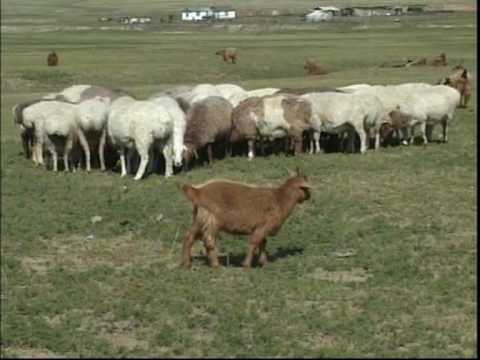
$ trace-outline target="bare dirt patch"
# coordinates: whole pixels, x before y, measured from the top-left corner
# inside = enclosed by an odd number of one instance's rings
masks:
[[[5,349],[7,356],[15,356],[21,358],[38,358],[42,359],[49,358],[62,358],[63,356],[54,353],[46,349],[36,348],[24,348],[14,347],[10,347]]]
[[[316,280],[323,280],[337,282],[363,282],[367,281],[369,277],[371,277],[374,275],[369,274],[363,269],[359,268],[355,268],[350,271],[328,271],[321,268],[316,268],[312,273],[307,276]]]

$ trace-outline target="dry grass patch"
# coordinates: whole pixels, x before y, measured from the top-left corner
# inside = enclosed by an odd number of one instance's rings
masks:
[[[360,268],[354,268],[350,271],[331,271],[325,270],[321,267],[316,269],[311,273],[307,275],[307,276],[316,280],[322,280],[336,282],[366,282],[369,278],[374,276],[367,273],[364,269]]]

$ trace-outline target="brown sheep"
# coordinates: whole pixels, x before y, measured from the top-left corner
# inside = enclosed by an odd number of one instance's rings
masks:
[[[221,55],[223,58],[224,62],[235,64],[237,59],[236,48],[230,48],[232,47],[228,48],[222,49],[216,52],[215,55]]]
[[[384,122],[380,128],[380,137],[383,145],[388,145],[391,141],[391,136],[395,132],[398,138],[399,132],[402,132],[403,138],[404,143],[409,140],[409,131],[408,131],[412,118],[411,116],[404,113],[400,111],[400,107],[398,105],[395,110],[389,112],[390,122]]]
[[[223,232],[234,234],[250,235],[249,245],[243,267],[248,270],[251,266],[254,253],[258,250],[260,254],[259,262],[265,266],[267,262],[266,245],[268,236],[274,236],[280,229],[296,205],[310,198],[310,185],[306,176],[299,173],[298,168],[296,175],[288,179],[281,185],[275,188],[249,185],[226,180],[214,180],[198,185],[184,185],[180,187],[182,191],[193,205],[193,223],[184,240],[182,257],[183,265],[189,268],[191,266],[192,246],[197,239],[203,239],[206,250],[211,266],[215,268],[219,266],[216,243],[218,232]]]
[[[222,142],[227,146],[231,131],[232,125],[231,115],[233,109],[229,101],[223,98],[215,96],[210,96],[193,104],[186,113],[186,128],[184,138],[184,144],[186,148],[184,155],[185,165],[185,171],[194,155],[198,160],[198,151],[206,146],[208,155],[208,161],[211,166],[213,161],[212,144]]]
[[[429,65],[434,66],[445,66],[448,64],[447,62],[445,53],[441,53],[439,57],[435,58],[429,62]]]
[[[442,84],[448,85],[456,89],[460,92],[461,96],[459,107],[466,108],[470,97],[472,92],[470,77],[468,70],[461,65],[456,65],[452,70],[454,71],[449,76],[442,81]]]
[[[427,59],[424,57],[416,61],[414,61],[408,64],[407,66],[423,66],[427,64]]]
[[[232,130],[230,136],[230,143],[234,144],[247,141],[248,145],[248,154],[250,160],[255,156],[255,142],[257,138],[257,129],[256,124],[252,117],[252,113],[259,118],[263,118],[264,114],[263,103],[261,97],[251,97],[240,102],[232,111]]]
[[[327,70],[321,65],[313,61],[314,60],[307,59],[305,62],[304,69],[307,70],[307,74],[310,75],[318,75],[327,74]]]
[[[283,115],[286,121],[290,124],[290,128],[288,132],[289,139],[291,140],[294,154],[298,154],[302,152],[303,148],[303,136],[304,132],[310,130],[312,127],[311,119],[312,113],[311,103],[294,95],[291,95],[284,98],[281,103],[283,110]]]
[[[50,66],[57,66],[59,61],[58,55],[57,55],[55,51],[52,51],[52,52],[48,54],[47,61],[47,65]]]

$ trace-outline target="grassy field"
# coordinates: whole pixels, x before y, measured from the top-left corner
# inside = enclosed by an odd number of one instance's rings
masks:
[[[2,27],[1,168],[1,331],[1,357],[92,356],[225,357],[477,357],[477,353],[476,140],[476,103],[474,95],[468,109],[459,109],[449,131],[449,144],[387,148],[364,155],[335,153],[300,157],[271,156],[250,162],[245,158],[235,157],[167,179],[155,174],[138,183],[131,178],[121,179],[117,172],[57,174],[36,167],[21,156],[21,145],[11,117],[12,105],[76,84],[93,84],[126,89],[141,97],[173,84],[234,82],[250,89],[261,87],[341,86],[356,83],[390,84],[417,81],[434,82],[446,75],[451,67],[391,69],[377,67],[383,61],[435,56],[445,51],[450,64],[463,60],[474,76],[476,89],[475,19],[473,13],[448,17],[412,18],[399,24],[372,23],[367,28],[351,24],[333,24],[316,29],[246,32],[205,31],[200,32],[120,31],[4,32]],[[218,177],[262,184],[279,184],[297,164],[306,172],[315,188],[311,200],[298,207],[280,233],[269,241],[270,264],[244,272],[241,267],[247,242],[235,236],[221,236],[222,251],[229,254],[229,264],[214,272],[206,263],[200,243],[194,247],[195,258],[192,271],[186,271],[179,266],[182,239],[191,222],[191,206],[176,188],[176,183],[195,183]],[[40,23],[81,12],[83,17],[96,16],[96,9],[111,6],[112,1],[79,1],[62,14],[31,5],[31,1],[2,1],[2,24],[25,16]],[[305,77],[303,67],[306,56],[320,60],[332,72],[322,77]],[[235,66],[222,63],[213,53],[226,45],[239,48],[239,63]],[[54,47],[60,55],[60,67],[46,68],[46,54]],[[36,2],[64,9],[62,1],[44,0]],[[183,1],[164,1],[164,6],[184,7]],[[90,218],[99,215],[103,220],[93,225]],[[140,9],[154,2],[138,1]],[[431,24],[453,25],[449,27],[427,27]],[[134,2],[116,1],[128,7]]]

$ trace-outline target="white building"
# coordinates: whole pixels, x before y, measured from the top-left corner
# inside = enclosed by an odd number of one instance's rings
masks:
[[[195,9],[186,9],[182,11],[182,21],[198,21],[210,19],[216,19],[220,20],[227,19],[236,19],[236,14],[235,10],[229,9],[222,9],[211,7]]]
[[[315,10],[310,13],[306,15],[305,16],[305,21],[308,22],[313,22],[328,21],[332,19],[332,15],[331,12],[327,12],[322,10]]]

